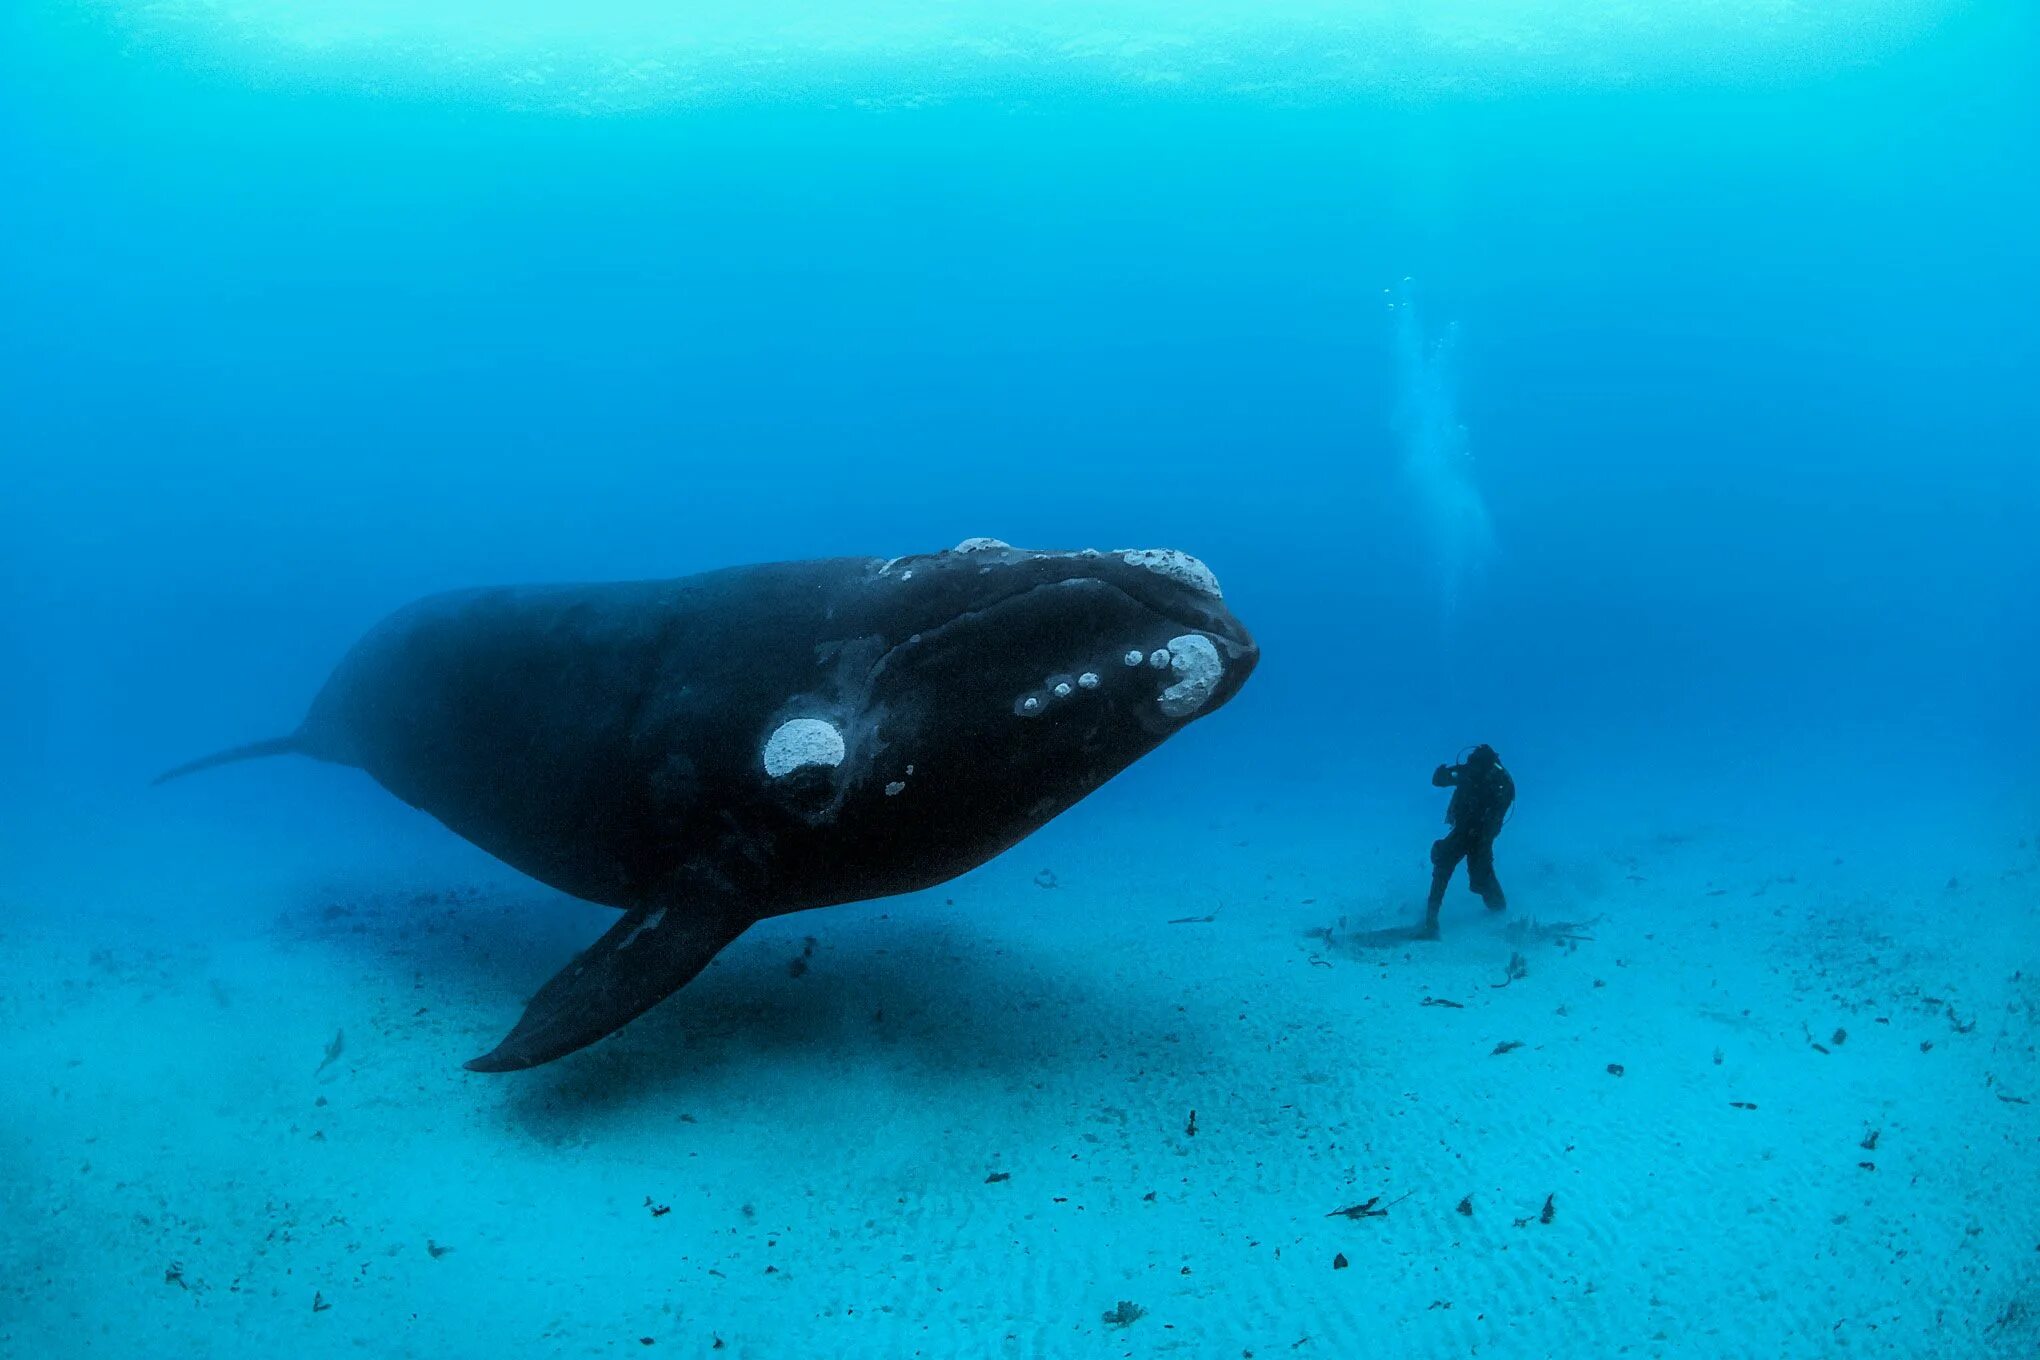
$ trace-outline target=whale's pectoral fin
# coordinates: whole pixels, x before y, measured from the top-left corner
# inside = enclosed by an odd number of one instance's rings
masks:
[[[465,1064],[468,1069],[485,1073],[519,1070],[552,1061],[609,1035],[686,984],[751,923],[748,918],[718,902],[706,908],[666,907],[635,908],[552,979],[531,999],[517,1025],[494,1050]]]

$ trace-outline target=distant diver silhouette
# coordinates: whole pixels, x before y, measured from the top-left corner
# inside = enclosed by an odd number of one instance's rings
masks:
[[[1452,874],[1462,859],[1467,863],[1469,887],[1480,895],[1490,910],[1499,911],[1506,907],[1506,899],[1494,872],[1492,846],[1502,828],[1515,798],[1515,783],[1491,745],[1476,745],[1463,764],[1438,766],[1431,779],[1434,786],[1454,789],[1445,817],[1452,830],[1430,847],[1433,869],[1424,932],[1435,935],[1443,898]]]

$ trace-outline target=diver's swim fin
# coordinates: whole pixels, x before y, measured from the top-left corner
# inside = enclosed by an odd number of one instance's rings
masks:
[[[515,1071],[549,1062],[605,1037],[661,1001],[699,974],[716,954],[745,930],[751,921],[716,902],[707,909],[678,907],[635,908],[545,985],[528,1004],[518,1023],[494,1050],[464,1064],[477,1072]]]
[[[295,733],[286,736],[247,744],[222,751],[182,764],[164,772],[151,781],[153,786],[221,765],[238,761],[289,754],[302,753],[301,734]]]

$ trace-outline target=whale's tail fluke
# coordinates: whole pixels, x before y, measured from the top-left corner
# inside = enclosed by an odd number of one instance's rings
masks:
[[[177,766],[157,776],[151,783],[153,787],[181,777],[232,762],[303,752],[300,733],[294,733],[286,736],[255,742],[221,751]]]

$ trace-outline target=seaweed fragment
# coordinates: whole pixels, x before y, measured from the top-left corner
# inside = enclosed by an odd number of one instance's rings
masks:
[[[1102,1315],[1104,1321],[1107,1325],[1122,1328],[1128,1328],[1148,1312],[1145,1308],[1131,1301],[1120,1300],[1115,1307]]]
[[[1545,923],[1530,919],[1513,921],[1504,934],[1513,943],[1553,943],[1571,952],[1581,943],[1594,942],[1595,937],[1588,933],[1605,917],[1596,916],[1588,920],[1578,922],[1564,921]]]
[[[324,1056],[314,1072],[315,1078],[323,1073],[338,1060],[344,1050],[344,1029],[336,1028],[335,1034],[325,1047]]]
[[[1504,982],[1490,985],[1492,989],[1505,988],[1515,981],[1527,976],[1527,962],[1521,952],[1513,952],[1506,967]]]
[[[1388,1209],[1410,1197],[1410,1192],[1384,1204],[1379,1196],[1373,1197],[1363,1203],[1346,1206],[1327,1213],[1325,1217],[1345,1217],[1353,1220],[1387,1216]]]

